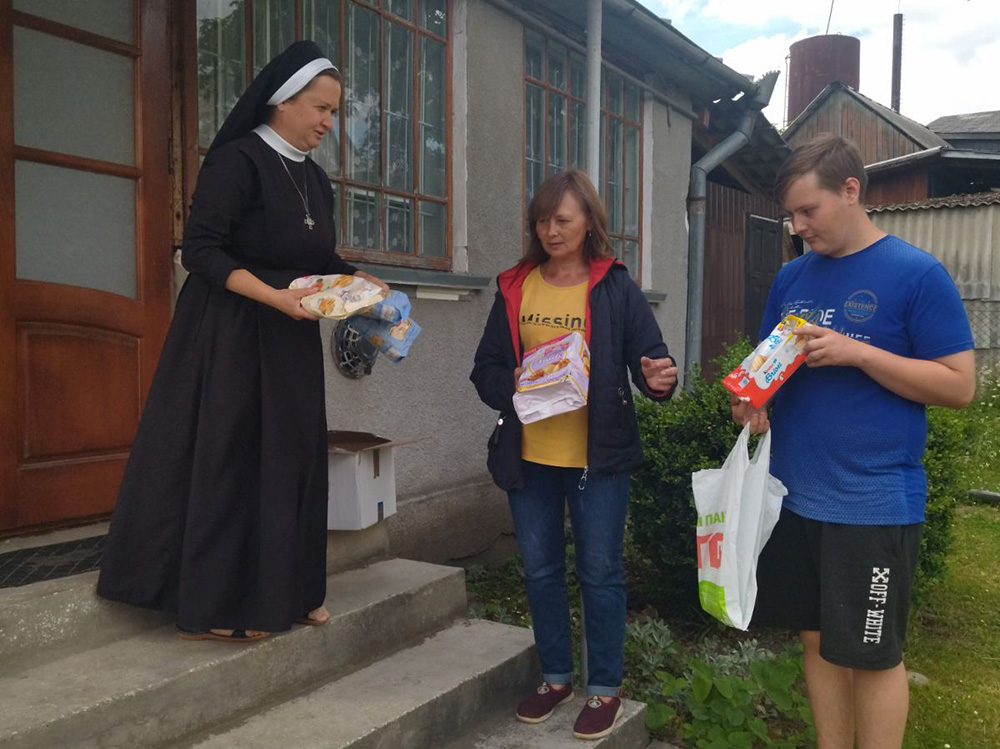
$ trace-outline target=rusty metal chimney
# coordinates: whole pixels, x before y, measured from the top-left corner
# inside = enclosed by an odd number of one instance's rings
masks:
[[[901,72],[902,47],[903,14],[898,13],[893,15],[893,41],[892,64],[891,103],[891,108],[899,114],[900,108]]]

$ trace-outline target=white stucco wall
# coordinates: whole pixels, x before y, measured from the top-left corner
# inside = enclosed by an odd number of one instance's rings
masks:
[[[425,441],[399,449],[396,456],[398,495],[401,500],[487,480],[485,465],[486,443],[493,426],[492,413],[481,404],[468,377],[478,341],[493,298],[494,287],[459,301],[413,300],[412,316],[423,330],[409,357],[396,365],[379,356],[372,375],[356,381],[347,380],[333,367],[328,348],[332,325],[322,324],[327,347],[327,407],[329,428],[372,431],[387,437],[427,436]],[[520,256],[522,134],[522,26],[486,2],[474,0],[466,5],[467,71],[453,68],[455,82],[465,74],[468,109],[465,137],[467,166],[466,205],[468,274],[493,277]],[[454,118],[455,127],[463,126],[463,117]]]

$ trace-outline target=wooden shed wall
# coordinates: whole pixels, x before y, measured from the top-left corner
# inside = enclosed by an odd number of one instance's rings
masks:
[[[894,171],[883,176],[877,174],[870,177],[867,191],[866,200],[867,206],[876,206],[893,205],[920,201],[929,197],[929,191],[928,173],[926,166],[902,171]]]
[[[834,133],[853,140],[860,149],[865,165],[909,154],[924,149],[908,136],[843,91],[836,91],[793,133],[785,138],[793,148],[814,136],[825,133]]]
[[[744,333],[744,308],[746,229],[748,216],[752,214],[777,220],[782,214],[779,204],[709,181],[706,206],[705,269],[703,309],[702,352],[702,368],[706,375],[714,377],[716,373],[710,363],[723,352],[724,345],[733,341]]]

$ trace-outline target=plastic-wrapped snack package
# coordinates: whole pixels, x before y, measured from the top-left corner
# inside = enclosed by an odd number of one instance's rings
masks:
[[[288,287],[294,289],[308,288],[318,283],[322,285],[320,291],[303,297],[300,302],[301,306],[314,314],[331,319],[342,319],[357,313],[362,309],[369,308],[386,297],[387,293],[377,285],[362,278],[350,275],[334,274],[332,275],[312,275],[295,279]]]
[[[786,379],[792,375],[805,359],[805,340],[794,334],[797,329],[807,324],[807,320],[791,315],[786,315],[773,330],[736,369],[722,381],[725,388],[756,408],[762,408]]]
[[[394,324],[398,323],[409,317],[411,309],[411,304],[406,294],[393,289],[386,298],[378,302],[370,309],[360,310],[358,314],[376,319],[384,320]]]
[[[410,318],[404,319],[398,323],[394,324],[384,320],[377,320],[369,317],[357,316],[351,319],[350,324],[368,341],[392,361],[399,361],[407,356],[414,341],[418,336],[421,330],[420,326]]]
[[[526,352],[522,364],[523,369],[512,401],[521,423],[527,424],[581,408],[587,404],[590,370],[589,350],[583,336],[576,331],[535,347]]]

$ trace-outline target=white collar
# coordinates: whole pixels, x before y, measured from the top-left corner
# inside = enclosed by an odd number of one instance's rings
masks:
[[[301,162],[305,160],[307,152],[300,150],[289,143],[267,124],[261,124],[253,130],[262,140],[280,155],[292,161]]]

